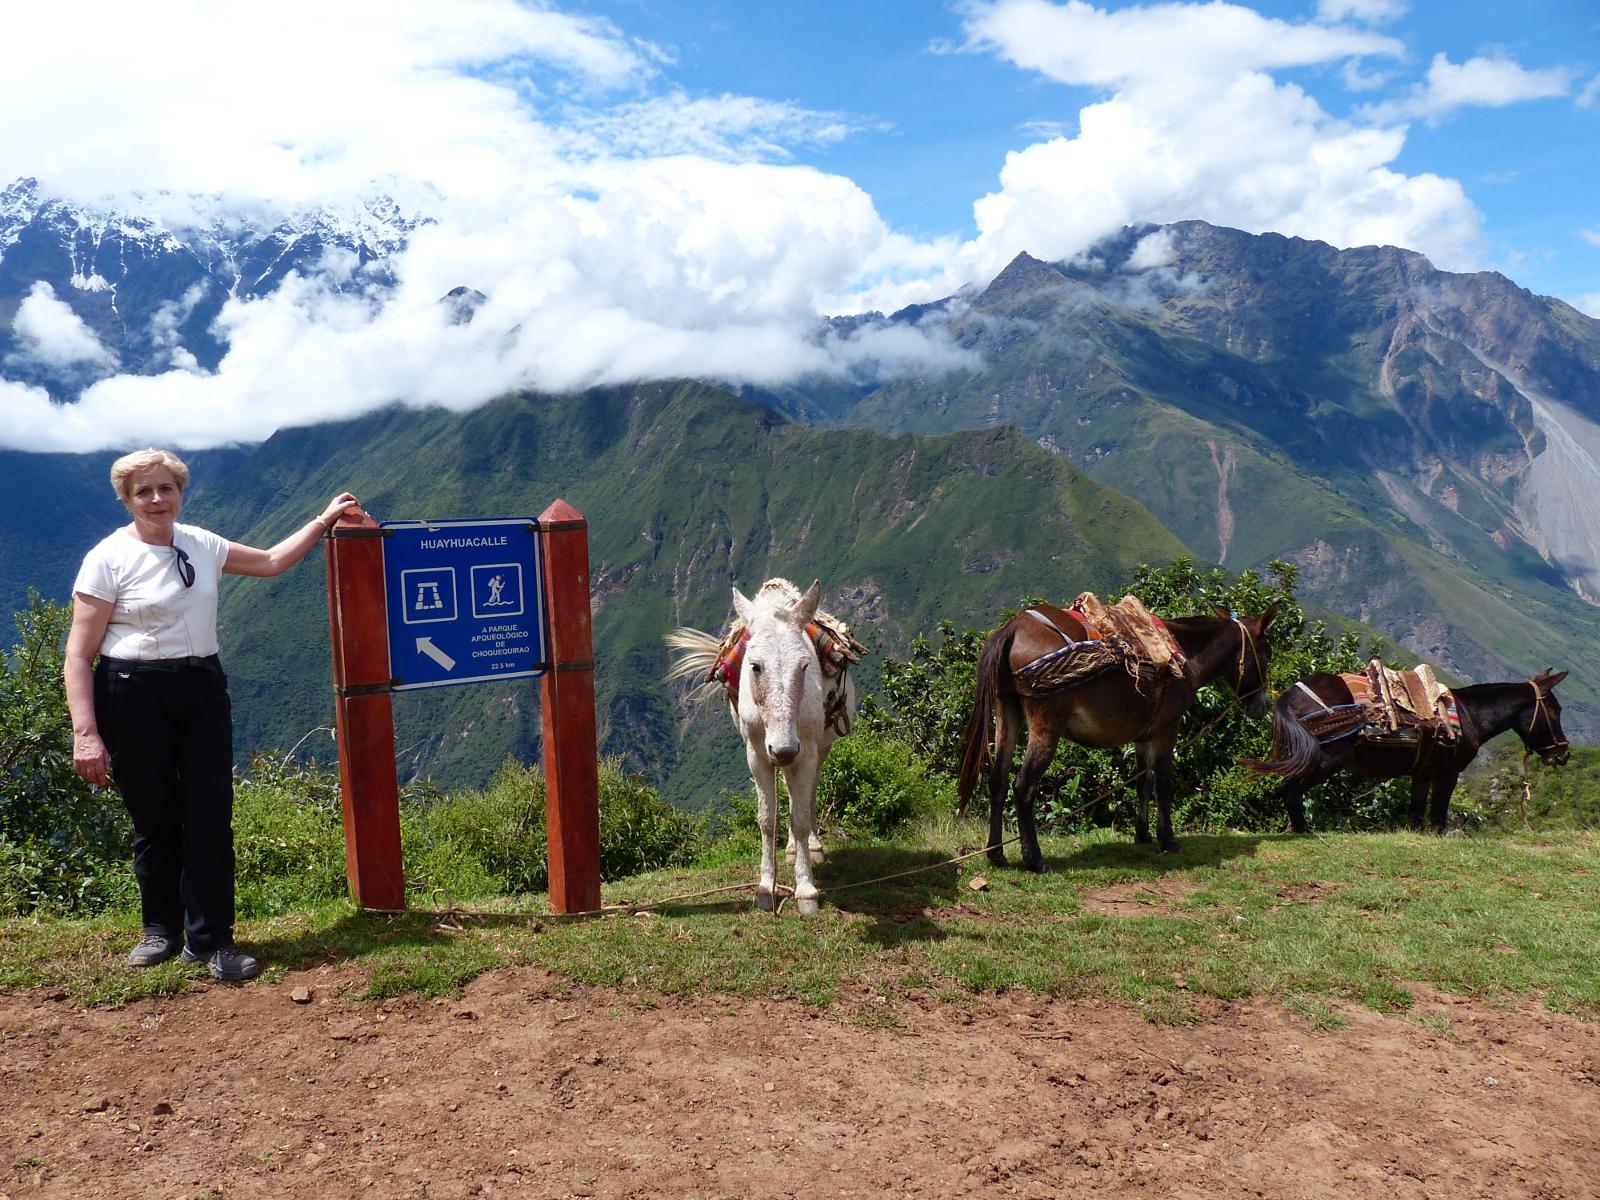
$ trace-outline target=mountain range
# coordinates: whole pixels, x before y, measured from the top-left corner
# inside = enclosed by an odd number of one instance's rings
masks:
[[[42,193],[35,179],[20,179],[0,191],[0,377],[44,387],[55,399],[68,399],[100,375],[117,371],[149,373],[185,366],[215,370],[227,347],[215,323],[226,301],[255,299],[273,292],[292,271],[326,271],[336,261],[351,290],[381,290],[393,283],[388,264],[421,222],[405,215],[393,201],[381,197],[343,213],[317,209],[289,216],[279,214],[243,216],[203,197],[188,201],[183,223],[135,211],[70,204]],[[80,318],[109,354],[98,360],[59,363],[31,354],[14,331],[18,307],[41,284]]]
[[[987,286],[894,313],[835,318],[832,330],[909,324],[968,349],[973,368],[864,386],[823,379],[734,395],[708,382],[668,381],[566,396],[510,395],[468,414],[394,409],[342,424],[281,431],[260,445],[196,453],[188,516],[245,541],[273,541],[328,494],[350,486],[383,518],[537,513],[560,494],[590,518],[603,745],[650,771],[680,803],[703,803],[742,776],[722,711],[685,711],[663,687],[661,633],[679,622],[717,628],[728,618],[727,584],[755,587],[768,574],[823,578],[827,600],[882,655],[945,618],[980,628],[1020,597],[1108,587],[1137,564],[1186,553],[1238,569],[1281,557],[1300,563],[1303,596],[1382,631],[1459,680],[1517,678],[1548,664],[1569,668],[1567,728],[1580,739],[1600,735],[1600,504],[1600,323],[1492,273],[1453,275],[1393,246],[1348,249],[1185,222],[1128,229],[1068,263],[1019,257]],[[19,303],[43,282],[92,328],[123,371],[164,371],[182,354],[213,367],[226,348],[214,318],[228,299],[264,295],[286,271],[347,255],[349,287],[383,292],[393,256],[419,221],[379,201],[356,216],[313,214],[260,226],[218,216],[184,230],[141,217],[78,211],[21,182],[0,193],[0,376],[41,384],[66,400],[85,380],[29,360],[12,327]],[[328,667],[320,569],[303,567],[278,581],[231,581],[221,611],[243,747],[291,745],[326,716]],[[122,516],[104,481],[109,455],[0,454],[24,498],[0,529],[0,598],[18,607],[28,586],[62,597],[81,551]],[[488,685],[401,698],[399,744],[407,772],[471,779],[509,753],[536,754],[528,690]],[[447,302],[467,322],[478,297],[467,278]]]

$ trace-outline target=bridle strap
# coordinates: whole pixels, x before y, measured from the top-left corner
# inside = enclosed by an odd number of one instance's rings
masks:
[[[1553,736],[1552,742],[1547,747],[1534,749],[1535,753],[1543,754],[1561,747],[1570,748],[1570,742],[1564,738],[1554,738],[1554,722],[1545,706],[1546,694],[1539,687],[1537,681],[1529,680],[1529,685],[1533,688],[1535,696],[1534,714],[1529,724],[1529,736],[1536,730],[1538,720],[1541,715],[1545,717],[1547,732]]]
[[[1266,691],[1268,684],[1266,672],[1261,669],[1260,655],[1254,639],[1245,623],[1236,616],[1230,616],[1230,620],[1240,629],[1241,641],[1238,666],[1238,677],[1241,687],[1244,679],[1246,647],[1247,648],[1261,678],[1261,684],[1257,691]]]

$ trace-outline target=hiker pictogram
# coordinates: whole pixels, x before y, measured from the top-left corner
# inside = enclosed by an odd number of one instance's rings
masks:
[[[502,563],[474,564],[470,569],[471,577],[472,613],[475,618],[494,619],[515,617],[524,613],[524,583],[521,563]]]

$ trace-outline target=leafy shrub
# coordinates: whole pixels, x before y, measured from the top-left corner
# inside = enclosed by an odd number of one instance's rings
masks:
[[[130,872],[131,824],[114,792],[95,790],[77,775],[72,764],[72,734],[62,681],[65,637],[71,621],[71,610],[30,592],[28,609],[15,615],[17,641],[9,652],[0,648],[0,912],[20,914],[46,910],[83,915],[126,904],[136,893]]]
[[[508,759],[486,789],[444,795],[427,782],[403,789],[400,800],[402,849],[409,889],[423,894],[441,893],[441,900],[536,892],[548,887],[545,785],[541,769]],[[344,895],[347,890],[341,802],[335,773],[288,765],[271,755],[259,755],[237,793],[235,833],[241,915],[260,916]],[[599,763],[601,877],[608,880],[692,861],[703,844],[700,823],[660,800],[648,783],[626,771],[619,759]]]
[[[485,791],[460,793],[423,809],[418,815],[418,865],[407,869],[421,886],[445,886],[457,896],[493,892],[528,893],[548,887],[545,782],[540,769],[508,760]],[[618,758],[601,760],[598,780],[602,879],[609,880],[693,861],[704,843],[701,822],[665,803],[642,777],[629,772]],[[481,881],[459,877],[472,863],[484,872]]]
[[[237,907],[241,916],[254,918],[279,914],[298,906],[343,896],[347,892],[342,812],[337,776],[314,767],[303,768],[269,754],[258,754],[235,790],[234,825]]]
[[[916,816],[935,811],[942,804],[949,805],[954,790],[948,781],[931,775],[909,745],[875,733],[860,731],[834,743],[819,780],[818,805],[822,820],[856,832],[878,835],[886,834]]]
[[[705,828],[702,820],[678,810],[660,799],[645,777],[627,770],[620,758],[602,760],[600,778],[600,835],[603,878],[611,879],[692,863],[705,843]]]
[[[417,813],[418,837],[405,839],[415,860],[407,862],[407,875],[414,887],[443,887],[460,896],[490,892],[529,893],[545,888],[548,878],[544,780],[541,770],[508,759],[485,790],[459,792]]]

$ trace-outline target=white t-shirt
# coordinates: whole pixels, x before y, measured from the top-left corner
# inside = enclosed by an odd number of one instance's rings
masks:
[[[98,652],[103,655],[134,660],[154,660],[213,655],[218,651],[216,624],[218,585],[229,547],[228,540],[199,527],[175,523],[172,546],[145,544],[127,526],[102,539],[85,557],[72,591],[112,602],[114,610]],[[185,588],[174,546],[183,549],[194,569],[194,585]]]

